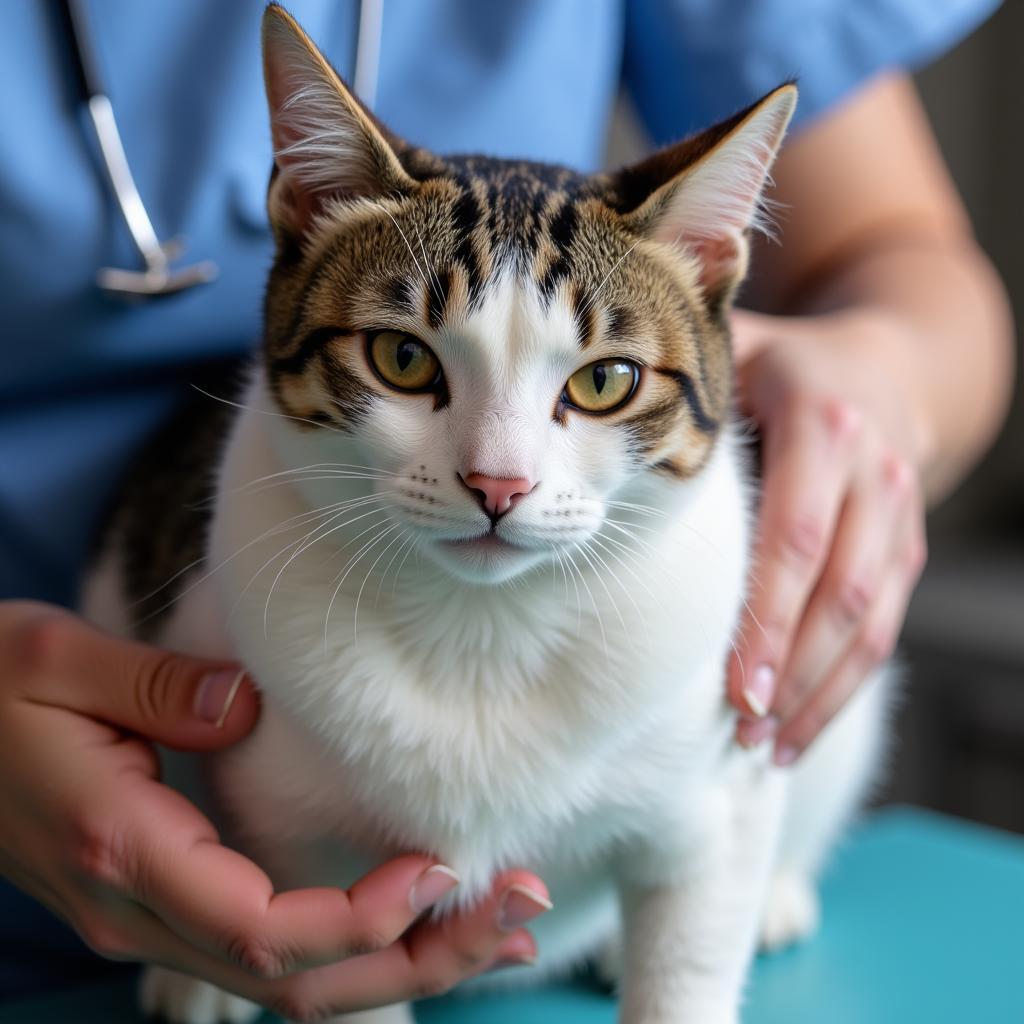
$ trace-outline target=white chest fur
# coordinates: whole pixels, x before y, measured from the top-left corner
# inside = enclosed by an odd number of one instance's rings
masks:
[[[241,809],[244,832],[309,839],[338,836],[369,853],[419,847],[443,857],[464,876],[463,896],[477,893],[499,867],[589,861],[611,853],[618,841],[649,829],[686,828],[724,749],[727,724],[721,673],[743,586],[747,514],[736,456],[727,437],[699,481],[686,485],[656,484],[641,496],[648,506],[659,500],[661,516],[640,517],[627,550],[609,546],[604,570],[581,560],[568,573],[549,567],[502,586],[466,584],[413,557],[389,577],[379,551],[369,550],[336,592],[338,575],[365,543],[355,538],[365,519],[302,551],[296,544],[274,561],[275,553],[308,531],[273,532],[279,524],[306,511],[292,487],[275,485],[254,495],[236,490],[282,468],[273,464],[265,417],[248,412],[240,418],[226,455],[211,542],[211,564],[226,563],[217,574],[233,641],[267,693],[267,707],[256,735],[225,762],[224,785]]]

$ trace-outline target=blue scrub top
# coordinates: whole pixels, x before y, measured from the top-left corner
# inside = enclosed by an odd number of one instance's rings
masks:
[[[104,297],[94,283],[98,267],[139,265],[97,164],[93,137],[76,104],[68,46],[48,2],[5,0],[0,41],[0,376],[0,597],[33,597],[69,603],[104,505],[133,450],[183,393],[200,363],[245,352],[258,342],[261,291],[272,253],[263,205],[271,153],[261,76],[259,29],[263,0],[90,0],[84,6],[135,179],[160,237],[184,236],[187,259],[214,259],[221,269],[216,283],[147,304],[131,305]],[[987,0],[386,0],[376,113],[407,139],[443,152],[468,151],[555,161],[585,169],[599,168],[608,117],[621,82],[656,142],[665,143],[721,119],[792,76],[801,80],[799,123],[805,123],[885,66],[914,67],[958,40],[997,4]],[[358,18],[357,0],[291,0],[290,9],[342,73],[351,80]],[[0,884],[0,992],[30,977],[10,959],[24,945],[26,904],[14,911]]]

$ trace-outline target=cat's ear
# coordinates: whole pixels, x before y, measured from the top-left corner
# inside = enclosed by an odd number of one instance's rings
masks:
[[[277,173],[271,188],[271,216],[287,217],[290,227],[302,230],[327,198],[351,199],[407,192],[416,186],[396,156],[394,142],[356,98],[295,20],[281,7],[272,3],[265,11],[262,24],[263,66]]]
[[[701,283],[710,304],[720,306],[729,299],[746,272],[749,252],[748,236],[751,229],[763,228],[762,195],[773,163],[796,104],[797,88],[787,83],[732,118],[700,134],[661,151],[616,175],[616,187],[630,208],[624,219],[633,231],[688,251],[699,260]]]

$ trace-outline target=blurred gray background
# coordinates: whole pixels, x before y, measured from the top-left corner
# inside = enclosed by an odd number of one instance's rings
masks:
[[[1024,23],[1024,4],[1011,0],[959,47],[916,77],[947,160],[972,217],[980,243],[990,255],[1007,285],[1018,326],[1017,389],[1008,422],[990,455],[952,498],[933,512],[930,522],[930,563],[914,601],[903,638],[910,671],[908,698],[900,717],[897,755],[888,795],[1024,832],[1024,446],[1024,348],[1019,327],[1024,324]]]
[[[1010,417],[991,453],[957,492],[929,516],[929,563],[911,607],[902,642],[906,681],[898,709],[891,769],[878,800],[915,803],[1024,833],[1024,414],[1024,345],[1017,338],[1017,389]],[[1024,2],[1009,0],[974,35],[915,77],[942,149],[972,218],[978,239],[993,260],[1009,290],[1017,325],[1024,322]],[[608,163],[619,166],[648,148],[626,101],[622,102],[611,130]]]

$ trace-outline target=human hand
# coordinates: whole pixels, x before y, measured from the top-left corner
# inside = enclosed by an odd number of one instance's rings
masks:
[[[235,665],[187,658],[103,634],[60,609],[36,603],[0,601],[0,869],[0,873],[65,919],[97,953],[115,960],[152,960],[203,978],[247,998],[295,1016],[324,1012],[340,1013],[442,991],[470,975],[500,964],[529,962],[535,954],[533,938],[520,926],[545,909],[523,889],[547,899],[540,879],[516,870],[498,877],[488,900],[470,912],[439,923],[417,921],[418,915],[457,883],[427,856],[405,855],[371,872],[347,891],[323,888],[274,893],[270,879],[251,861],[221,845],[212,824],[179,794],[159,782],[156,753],[145,737],[177,749],[212,750],[236,743],[251,730],[259,714],[256,691]]]
[[[795,318],[772,317],[737,311],[732,319],[741,405],[760,427],[763,437],[762,493],[749,602],[727,670],[728,699],[742,714],[736,738],[749,747],[773,738],[775,763],[788,765],[800,755],[855,692],[869,673],[892,653],[912,590],[925,562],[924,503],[917,460],[927,441],[922,418],[908,398],[886,382],[886,368],[902,346],[892,343],[901,323],[874,311]]]

